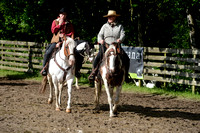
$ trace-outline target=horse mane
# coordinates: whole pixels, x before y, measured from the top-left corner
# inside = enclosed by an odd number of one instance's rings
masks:
[[[76,45],[76,44],[74,40],[70,37],[66,37],[66,43],[73,43],[74,45],[75,47]]]

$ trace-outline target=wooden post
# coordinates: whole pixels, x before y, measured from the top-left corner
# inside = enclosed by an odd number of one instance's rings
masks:
[[[143,86],[141,84],[141,80],[139,78],[139,87]]]
[[[192,85],[192,94],[195,94],[195,85]],[[194,53],[193,58],[196,59],[196,54],[195,55]],[[195,80],[195,78],[193,78],[193,83]],[[195,74],[195,69],[194,72]],[[195,66],[195,63],[194,64]]]
[[[28,62],[28,68],[27,72],[32,73],[33,72],[32,67],[32,58],[31,53],[32,55],[31,50],[31,48],[30,43],[29,45],[27,41],[28,49],[28,55],[29,55],[28,59],[29,57]]]
[[[167,55],[165,52],[164,55],[165,59]],[[164,65],[166,65],[166,60],[164,60]],[[166,72],[166,67],[164,67],[164,72]],[[166,82],[164,82],[164,87],[166,87]],[[164,78],[166,78],[166,75],[164,73]]]
[[[1,49],[1,53],[3,53],[3,49]],[[2,48],[3,47],[3,43],[1,43]],[[3,58],[1,58],[1,61],[3,61]],[[3,57],[3,54],[0,55]]]

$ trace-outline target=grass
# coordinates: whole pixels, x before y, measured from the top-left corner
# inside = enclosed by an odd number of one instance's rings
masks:
[[[151,89],[146,87],[139,87],[137,86],[133,83],[124,83],[123,86],[123,92],[134,93],[154,94],[157,95],[169,96],[176,97],[180,99],[188,99],[200,101],[200,95],[198,94],[192,94],[191,92],[185,91],[186,92],[180,91],[174,91],[174,89],[172,88],[156,88],[156,87]],[[4,77],[9,79],[13,79],[17,80],[18,79],[31,80],[40,81],[42,80],[42,76],[40,75],[39,71],[37,71],[33,73],[28,73],[12,71],[4,70],[0,70],[0,77]],[[93,85],[89,84],[88,79],[87,79],[89,75],[87,74],[82,74],[81,78],[79,81],[79,85],[84,86],[91,86]]]
[[[124,93],[125,92],[138,93],[153,94],[158,95],[169,96],[176,97],[180,99],[187,99],[196,100],[200,101],[200,95],[198,94],[192,94],[192,92],[186,91],[185,92],[181,91],[175,91],[171,88],[160,88],[154,87],[156,88],[139,87],[134,84],[129,84],[125,83],[123,86]]]
[[[14,71],[4,70],[0,70],[0,77],[2,78],[4,77],[9,79],[20,80],[18,79],[33,80],[40,81],[42,80],[42,76],[40,75],[39,71],[35,71],[34,73],[20,72]]]

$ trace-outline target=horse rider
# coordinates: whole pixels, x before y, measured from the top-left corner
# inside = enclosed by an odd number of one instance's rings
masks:
[[[118,23],[117,18],[117,17],[121,15],[117,14],[115,10],[109,10],[107,15],[102,16],[105,17],[107,17],[108,21],[102,26],[98,34],[98,43],[100,43],[99,52],[96,57],[93,63],[93,70],[89,77],[90,82],[91,81],[94,81],[94,77],[97,75],[100,63],[101,63],[100,61],[102,60],[104,52],[106,51],[106,47],[104,45],[106,42],[109,46],[110,45],[114,42],[121,43],[124,41],[125,37],[125,33],[124,29],[122,25]],[[122,54],[123,52],[122,62],[125,66],[126,70],[125,76],[125,80],[126,82],[130,82],[130,81],[128,77],[129,74],[128,74],[130,62],[130,60],[128,56],[123,50],[121,47]]]
[[[62,8],[59,13],[59,17],[57,19],[53,20],[51,28],[51,33],[52,31],[53,35],[51,42],[47,47],[44,55],[43,64],[43,68],[41,72],[42,75],[45,76],[47,75],[48,62],[53,51],[55,47],[59,47],[62,43],[63,38],[64,36],[68,36],[72,38],[73,40],[74,38],[74,29],[72,23],[67,18],[67,13],[65,8]]]

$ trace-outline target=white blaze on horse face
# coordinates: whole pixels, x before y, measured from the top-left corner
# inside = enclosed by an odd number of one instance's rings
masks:
[[[90,53],[91,53],[89,56],[88,60],[91,62],[93,62],[95,57],[94,52],[95,52],[95,48],[91,48],[93,49],[90,49]]]
[[[114,71],[115,67],[115,62],[116,56],[114,56],[114,52],[109,53],[111,54],[109,57],[110,61],[109,59],[109,68],[111,71],[112,73]]]
[[[84,49],[86,44],[86,42],[82,42],[84,43],[81,43],[75,48],[80,51]]]
[[[75,61],[74,53],[74,49],[76,45],[74,40],[70,38],[67,38],[66,44],[68,44],[69,49],[70,53],[69,58],[69,65],[74,65]]]

